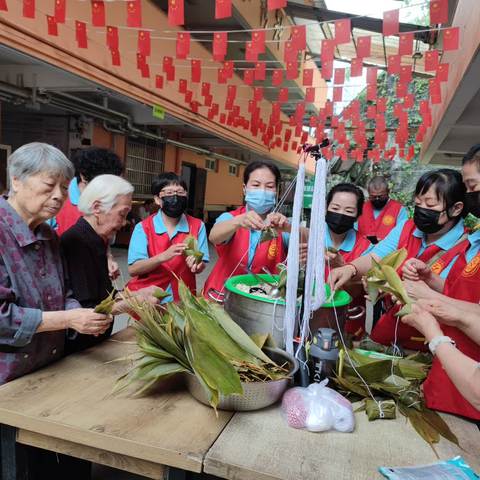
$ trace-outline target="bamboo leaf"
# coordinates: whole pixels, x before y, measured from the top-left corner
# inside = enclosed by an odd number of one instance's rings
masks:
[[[427,422],[443,437],[456,445],[461,449],[458,439],[454,433],[453,433],[448,425],[438,413],[425,407],[422,411],[423,418]]]
[[[380,263],[383,265],[387,265],[394,269],[395,271],[403,264],[407,257],[408,253],[406,249],[402,248],[395,251],[388,255],[383,258]]]
[[[387,265],[382,265],[382,270],[389,285],[395,292],[395,296],[405,304],[412,303],[406,291],[400,278],[395,270],[391,267]]]

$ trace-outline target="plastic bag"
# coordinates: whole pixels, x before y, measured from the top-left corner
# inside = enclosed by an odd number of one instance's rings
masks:
[[[313,383],[306,388],[300,387],[296,387],[289,390],[284,394],[282,401],[282,412],[289,426],[296,428],[304,428],[310,431],[315,432],[326,431],[332,429],[343,432],[352,432],[355,426],[355,422],[352,405],[348,400],[339,393],[327,387],[328,379],[324,379],[321,383]]]

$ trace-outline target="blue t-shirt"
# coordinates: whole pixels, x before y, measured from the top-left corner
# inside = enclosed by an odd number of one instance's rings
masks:
[[[78,184],[77,178],[75,176],[71,181],[68,188],[68,193],[69,199],[72,204],[76,206],[78,205],[81,194]],[[56,230],[58,228],[58,224],[55,217],[54,217],[46,221],[50,226]]]
[[[467,263],[471,262],[476,255],[480,252],[480,230],[477,230],[469,235],[468,238],[470,245],[466,253],[466,257]]]
[[[373,247],[373,249],[369,252],[382,258],[393,252],[399,248],[399,242],[404,224],[400,225],[397,225],[386,237]],[[464,223],[461,219],[453,228],[433,243],[445,251],[446,251],[455,246],[464,234]],[[422,254],[428,246],[426,242],[426,234],[416,228],[413,233],[414,236],[421,239],[421,246],[418,255]],[[457,258],[456,256],[440,274],[440,278],[446,278]]]
[[[248,267],[250,268],[253,262],[254,256],[260,240],[261,235],[261,231],[257,230],[249,230],[250,235],[249,238],[248,263]],[[231,220],[235,217],[229,212],[224,212],[217,218],[215,224],[220,223],[227,220]],[[282,238],[285,248],[288,248],[289,238],[289,232],[282,232]],[[231,240],[229,240],[224,243],[227,243]]]
[[[148,254],[148,241],[141,222],[135,226],[131,237],[128,252],[128,264],[131,265],[137,261],[150,258]],[[204,254],[203,261],[209,263],[209,254],[208,243],[205,226],[202,222],[198,235],[198,249]],[[161,211],[159,211],[154,217],[153,221],[155,233],[159,235],[168,235],[167,229],[164,223]],[[182,215],[170,239],[172,239],[179,233],[189,233],[189,226],[186,216]],[[170,295],[163,300],[162,303],[173,301],[172,290],[170,283],[166,289]]]

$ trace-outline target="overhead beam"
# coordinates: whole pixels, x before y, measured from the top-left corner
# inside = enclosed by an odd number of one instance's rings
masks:
[[[286,11],[288,15],[308,20],[323,22],[333,21],[341,19],[351,18],[351,22],[352,28],[360,29],[377,33],[382,33],[383,29],[383,20],[366,16],[362,17],[358,17],[358,15],[334,11],[329,9],[305,5],[288,1]],[[429,43],[430,32],[423,32],[420,30],[425,30],[425,26],[414,24],[404,23],[400,23],[399,32],[415,32],[414,38],[425,43]]]

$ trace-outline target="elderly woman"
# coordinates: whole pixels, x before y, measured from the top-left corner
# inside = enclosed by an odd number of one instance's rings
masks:
[[[107,259],[109,240],[114,235],[125,225],[127,216],[131,209],[132,201],[133,187],[127,180],[115,175],[106,174],[95,177],[85,188],[80,197],[78,206],[83,215],[77,222],[62,235],[61,244],[74,297],[78,300],[83,307],[94,307],[114,290],[109,273]],[[67,341],[66,349],[67,353],[90,347],[108,337],[111,332],[111,327],[101,335],[95,336],[79,334],[69,335]],[[148,287],[137,291],[135,295],[139,295],[156,304],[156,299],[150,294],[155,287]],[[112,315],[127,311],[127,305],[121,299],[113,307]]]
[[[74,173],[73,165],[57,148],[43,143],[30,143],[19,148],[10,156],[9,165],[10,191],[8,200],[0,197],[0,383],[4,383],[37,369],[63,356],[65,340],[65,329],[70,328],[80,333],[94,335],[103,334],[112,321],[108,316],[95,313],[92,308],[80,308],[79,303],[70,296],[65,282],[57,235],[45,222],[57,214],[65,201],[69,183]]]

